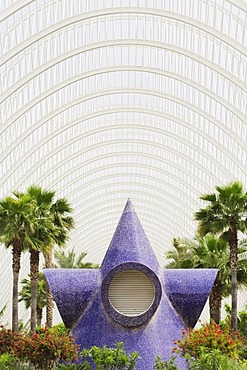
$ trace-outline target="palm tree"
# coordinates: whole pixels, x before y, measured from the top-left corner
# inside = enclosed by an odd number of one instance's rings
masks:
[[[194,260],[195,256],[192,252],[194,244],[195,246],[195,241],[187,238],[173,238],[172,245],[173,243],[173,249],[167,251],[165,255],[167,259],[171,261],[166,265],[165,264],[165,268],[174,269],[181,268],[186,269],[186,268],[190,269],[194,268]]]
[[[65,198],[61,198],[54,201],[55,193],[54,191],[49,191],[45,190],[38,186],[33,185],[27,189],[27,193],[34,199],[41,210],[41,214],[45,210],[46,215],[50,218],[55,228],[55,234],[54,232],[50,241],[45,247],[42,251],[45,259],[45,268],[52,268],[52,257],[54,245],[56,244],[63,247],[68,239],[69,232],[74,226],[74,221],[70,214],[72,210],[71,206]],[[53,298],[50,290],[47,284],[47,296],[46,319],[46,324],[48,327],[52,327],[53,311]]]
[[[1,320],[7,307],[7,302],[0,310],[0,326],[1,324]]]
[[[37,300],[36,314],[37,316],[37,326],[41,326],[41,323],[43,314],[43,310],[46,305],[46,286],[47,286],[45,278],[43,273],[39,273],[38,283]],[[31,293],[31,283],[30,279],[22,279],[21,282],[22,286],[22,290],[19,293],[19,302],[24,301],[26,309],[30,309],[32,300]]]
[[[45,259],[45,268],[52,268],[52,256],[55,242],[59,246],[64,246],[68,238],[69,233],[74,227],[74,219],[70,215],[72,211],[72,208],[66,198],[59,198],[52,204],[50,209],[54,224],[58,230],[58,235],[57,235],[54,243],[49,247],[44,255]],[[46,320],[46,324],[48,327],[52,327],[53,315],[53,299],[52,294],[47,283],[47,297]]]
[[[33,247],[29,248],[30,256],[30,267],[31,289],[31,294],[32,298],[31,307],[31,331],[35,332],[36,328],[37,318],[37,302],[38,286],[39,268],[39,264],[40,252],[44,253],[49,246],[54,243],[55,238],[58,232],[53,222],[53,220],[47,209],[41,205],[37,207],[37,216],[40,221],[36,230],[36,236],[40,243],[41,244],[34,248]]]
[[[227,235],[229,241],[230,253],[231,279],[231,294],[232,298],[231,317],[231,326],[235,331],[237,328],[237,278],[238,256],[237,249],[238,251],[238,232],[240,231],[244,233],[247,229],[247,191],[243,190],[243,184],[237,181],[228,184],[222,187],[216,186],[216,193],[206,194],[199,198],[209,203],[206,207],[201,209],[195,213],[195,219],[199,221],[198,232],[201,236],[211,233],[217,235],[224,234],[222,235]]]
[[[217,268],[218,272],[209,297],[209,303],[210,317],[218,324],[220,320],[222,298],[226,297],[230,295],[230,287],[231,273],[229,259],[229,251],[228,244],[224,239],[217,238],[210,234],[209,234],[204,237],[192,240],[184,238],[173,239],[173,245],[174,249],[167,252],[166,258],[172,260],[165,268]],[[247,286],[247,244],[245,240],[240,242],[238,253],[239,260],[238,273],[238,286]]]
[[[76,255],[74,249],[75,248],[71,248],[73,249],[66,254],[64,251],[58,250],[57,249],[54,253],[55,258],[57,261],[57,266],[56,263],[54,267],[59,268],[83,268],[92,269],[97,268],[100,266],[98,264],[94,264],[91,262],[83,262],[83,259],[86,257],[87,253],[83,251],[76,259]]]
[[[28,196],[33,205],[33,216],[36,221],[34,231],[35,240],[37,241],[36,245],[30,245],[29,249],[30,255],[30,268],[31,290],[32,301],[31,304],[31,331],[34,332],[36,327],[37,318],[36,317],[37,313],[36,309],[37,305],[37,293],[38,287],[39,265],[40,252],[44,252],[49,246],[53,244],[55,239],[58,234],[58,228],[54,225],[53,218],[50,213],[50,203],[52,202],[55,192],[48,191],[44,190],[40,187],[33,185],[28,188],[26,193],[15,192],[16,197],[20,200]]]
[[[12,247],[12,261],[13,281],[12,304],[12,331],[18,331],[18,287],[20,267],[20,262],[21,254],[25,249],[32,248],[36,248],[40,242],[35,237],[36,222],[37,221],[34,215],[34,205],[29,195],[24,195],[20,198],[13,193],[13,196],[9,196],[0,201],[0,242],[4,243],[6,248]]]

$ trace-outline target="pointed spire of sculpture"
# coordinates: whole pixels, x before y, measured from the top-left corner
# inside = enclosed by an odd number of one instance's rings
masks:
[[[124,210],[123,210],[122,214],[127,213],[136,213],[133,205],[130,198],[128,198],[126,203],[125,206]]]
[[[158,273],[160,267],[155,255],[146,235],[130,199],[128,199],[114,234],[101,266],[102,276],[104,277],[114,267],[123,263],[132,262],[137,262],[146,266],[153,270],[154,272]]]

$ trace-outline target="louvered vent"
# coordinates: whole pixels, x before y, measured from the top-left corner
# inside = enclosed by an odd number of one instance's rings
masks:
[[[126,270],[119,273],[114,277],[110,283],[109,288],[109,300],[115,310],[122,314],[126,316],[137,316],[147,311],[153,303],[155,295],[155,290],[153,285],[149,278],[143,273],[137,270]]]

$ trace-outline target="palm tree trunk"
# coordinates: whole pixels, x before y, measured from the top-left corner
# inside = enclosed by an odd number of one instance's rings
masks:
[[[237,263],[238,259],[237,250],[238,243],[237,234],[237,226],[236,224],[233,220],[230,225],[229,233],[230,255],[231,277],[231,294],[232,298],[231,317],[231,327],[233,330],[237,330]]]
[[[39,265],[39,252],[38,250],[30,249],[30,268],[31,288],[31,332],[35,332],[36,331],[37,313],[37,295],[38,285]]]
[[[37,326],[41,326],[43,313],[42,308],[39,308],[38,305],[36,310],[37,322]]]
[[[50,290],[49,286],[47,286],[46,297],[46,325],[48,328],[52,327],[53,323],[53,296]]]
[[[46,326],[50,328],[51,326],[52,328],[53,316],[53,297],[50,289],[47,283],[46,292]],[[44,255],[45,259],[45,267],[47,268],[51,268],[52,266],[52,258],[53,246],[51,246]]]
[[[18,290],[19,276],[20,268],[21,248],[20,241],[16,240],[12,249],[12,261],[13,281],[12,304],[12,331],[18,332]]]
[[[220,280],[219,271],[218,273],[215,280],[210,293],[209,300],[210,318],[213,319],[217,325],[220,321],[221,317],[221,312],[222,292],[222,285]]]

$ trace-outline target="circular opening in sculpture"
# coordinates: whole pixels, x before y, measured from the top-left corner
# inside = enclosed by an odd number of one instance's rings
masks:
[[[158,277],[150,268],[137,262],[126,262],[115,267],[107,274],[103,280],[101,290],[102,302],[106,312],[113,320],[124,326],[135,327],[143,324],[152,318],[159,305],[161,299],[162,291],[161,285]]]
[[[108,294],[109,300],[113,308],[118,312],[123,315],[132,317],[141,315],[145,313],[152,305],[154,301],[155,295],[155,289],[153,284],[146,274],[140,271],[132,269],[134,270],[126,270],[118,273],[110,282],[109,287]]]

